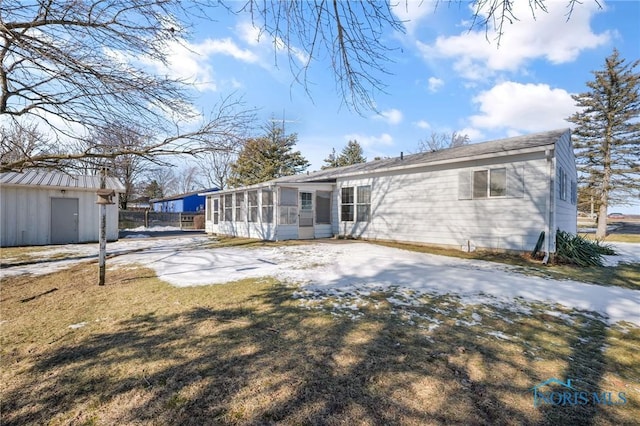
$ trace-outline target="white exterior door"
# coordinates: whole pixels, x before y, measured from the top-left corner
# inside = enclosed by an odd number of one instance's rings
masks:
[[[313,197],[313,193],[309,192],[299,192],[300,202],[298,239],[314,239],[314,220]]]

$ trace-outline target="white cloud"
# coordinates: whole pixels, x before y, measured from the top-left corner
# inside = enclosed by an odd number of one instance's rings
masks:
[[[565,2],[555,1],[546,2],[548,13],[537,10],[534,19],[528,1],[514,2],[514,13],[519,20],[506,27],[499,48],[495,40],[489,43],[484,30],[464,31],[459,35],[438,37],[433,45],[417,42],[418,48],[429,61],[434,57],[454,58],[454,69],[465,78],[479,80],[491,75],[497,71],[517,71],[522,69],[528,61],[541,58],[555,64],[574,61],[582,50],[593,48],[607,43],[613,35],[608,31],[598,34],[592,31],[590,21],[600,10],[595,2],[586,2],[577,6],[567,22]],[[494,34],[494,29],[489,28],[489,38]]]
[[[362,146],[366,148],[370,148],[374,146],[391,146],[394,144],[392,136],[386,133],[382,133],[381,135],[377,136],[373,136],[354,133],[344,135],[344,141],[357,140],[360,144]]]
[[[255,63],[259,62],[259,57],[253,52],[247,49],[242,49],[233,41],[229,38],[223,39],[208,39],[198,45],[193,45],[195,52],[205,56],[216,54],[221,54],[233,57],[235,59],[248,63]]]
[[[472,127],[466,127],[458,131],[458,134],[462,135],[466,135],[468,136],[471,143],[475,143],[483,141],[485,137],[484,133],[480,130]]]
[[[423,120],[418,120],[420,121],[414,122],[414,124],[415,126],[422,129],[427,129],[431,128],[431,126],[427,121]]]
[[[430,77],[428,80],[428,87],[429,91],[433,92],[437,92],[444,84],[444,80],[434,77]]]
[[[569,123],[565,119],[576,111],[575,103],[568,92],[562,89],[554,89],[545,84],[524,84],[508,81],[499,84],[473,98],[473,102],[479,105],[480,114],[471,116],[469,120],[472,127],[478,129],[505,129],[509,132],[532,132],[569,127]]]
[[[405,28],[408,33],[411,34],[415,31],[415,29],[422,20],[430,14],[434,14],[436,2],[432,0],[408,0],[404,1],[392,2],[391,7],[392,12],[398,19],[402,21]]]
[[[383,111],[372,117],[375,119],[383,120],[392,125],[396,125],[403,121],[403,115],[401,111],[397,109],[388,109],[390,110]]]

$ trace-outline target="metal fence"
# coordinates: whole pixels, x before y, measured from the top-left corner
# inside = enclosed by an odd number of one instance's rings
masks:
[[[204,229],[204,215],[201,213],[186,212],[182,213],[156,212],[150,211],[135,211],[121,210],[119,213],[119,229],[131,229],[141,227],[158,227],[165,226],[178,227],[182,229]]]

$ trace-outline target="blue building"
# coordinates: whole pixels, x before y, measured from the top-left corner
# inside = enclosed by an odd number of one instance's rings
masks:
[[[197,194],[204,192],[218,191],[218,188],[213,188],[211,189],[203,190],[157,199],[149,200],[152,206],[152,210],[156,212],[173,212],[177,213],[188,212],[205,212],[205,203],[206,197]]]

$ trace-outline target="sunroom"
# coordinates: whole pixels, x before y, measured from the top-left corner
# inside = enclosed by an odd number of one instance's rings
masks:
[[[334,227],[337,222],[337,210],[333,183],[299,183],[287,182],[281,184],[273,181],[257,185],[201,194],[206,196],[206,232],[214,234],[253,238],[275,241],[281,240],[326,238],[334,236]]]

